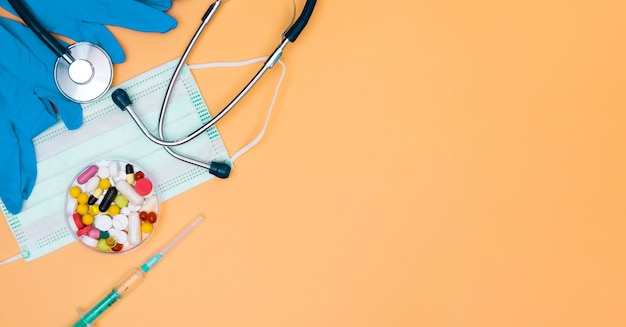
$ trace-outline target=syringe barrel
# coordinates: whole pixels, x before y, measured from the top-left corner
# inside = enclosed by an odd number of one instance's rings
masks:
[[[124,296],[131,292],[143,279],[144,272],[139,269],[134,269],[126,275],[120,282],[117,287],[113,288],[111,292],[102,299],[86,313],[82,315],[80,320],[73,327],[84,327],[89,326],[103,313],[116,302]]]
[[[143,279],[144,273],[141,269],[135,268],[130,272],[119,282],[118,286],[114,290],[119,294],[120,298],[129,293],[137,287]]]

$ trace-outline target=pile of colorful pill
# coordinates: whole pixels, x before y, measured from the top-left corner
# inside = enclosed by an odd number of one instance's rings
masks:
[[[102,161],[89,166],[78,175],[69,188],[67,212],[70,227],[82,243],[101,252],[123,252],[135,248],[152,233],[157,223],[159,201],[153,190],[153,183],[145,173],[132,164],[119,161]]]

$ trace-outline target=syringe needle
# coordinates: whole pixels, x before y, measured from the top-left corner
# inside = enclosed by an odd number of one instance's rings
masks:
[[[193,220],[176,236],[165,246],[158,252],[164,255],[173,247],[188,235],[195,227],[202,222],[203,218],[202,216],[198,216]]]
[[[194,229],[202,222],[203,216],[200,215],[193,220],[180,232],[165,246],[142,265],[141,268],[144,272],[147,272],[154,267],[169,250],[176,245],[182,240]]]

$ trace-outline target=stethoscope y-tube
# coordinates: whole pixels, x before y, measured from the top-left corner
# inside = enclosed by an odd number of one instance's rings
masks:
[[[178,159],[207,169],[212,174],[221,178],[229,177],[230,167],[227,163],[209,162],[203,162],[175,152],[169,147],[181,145],[195,138],[217,123],[222,118],[242,99],[267,71],[273,67],[282,55],[284,48],[290,43],[295,41],[307,24],[314,10],[316,0],[307,0],[301,14],[292,26],[287,30],[282,41],[268,58],[260,69],[232,101],[210,120],[202,126],[182,139],[174,141],[164,140],[163,128],[165,113],[174,84],[190,52],[199,36],[220,6],[223,1],[219,0],[211,4],[202,19],[202,23],[192,38],[178,63],[167,89],[160,113],[158,127],[159,137],[155,137],[145,126],[132,107],[132,102],[126,92],[122,89],[115,90],[112,94],[113,102],[121,109],[127,111],[145,136],[151,141],[164,147],[167,152]]]
[[[99,98],[107,92],[111,85],[113,78],[113,68],[111,60],[107,53],[100,47],[90,42],[77,42],[66,48],[42,26],[22,0],[7,0],[18,15],[24,22],[36,35],[57,57],[54,70],[54,80],[60,92],[69,100],[79,103],[90,102]]]

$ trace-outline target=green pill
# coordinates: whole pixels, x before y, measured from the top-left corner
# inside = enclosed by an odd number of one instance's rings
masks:
[[[127,198],[123,195],[122,194],[118,194],[115,199],[114,202],[118,207],[123,208],[127,206],[129,202]]]

